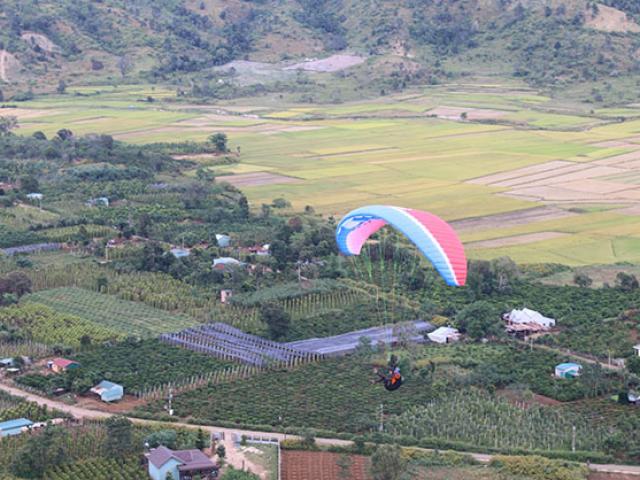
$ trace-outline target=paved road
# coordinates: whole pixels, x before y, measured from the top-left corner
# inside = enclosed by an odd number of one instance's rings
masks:
[[[115,414],[70,405],[27,392],[5,384],[0,383],[0,389],[13,395],[22,397],[33,402],[68,413],[79,419],[105,419]],[[201,428],[208,433],[223,433],[227,439],[232,438],[233,434],[251,437],[260,437],[281,440],[300,437],[281,433],[234,429],[202,425],[197,425],[179,422],[171,423],[175,425],[186,428]],[[589,468],[593,471],[604,473],[613,473],[640,476],[640,466],[589,464]],[[352,442],[339,439],[319,438],[315,440],[319,445],[330,446],[350,446]],[[491,455],[475,453],[466,453],[481,463],[488,463],[493,459]],[[164,422],[129,417],[132,422],[140,424],[160,424]]]

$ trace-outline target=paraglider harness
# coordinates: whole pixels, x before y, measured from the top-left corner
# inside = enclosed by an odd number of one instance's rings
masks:
[[[377,374],[379,378],[375,383],[382,383],[387,391],[394,391],[398,389],[403,383],[403,379],[401,374],[400,369],[397,364],[397,359],[393,355],[389,362],[389,370],[386,375],[378,371]]]

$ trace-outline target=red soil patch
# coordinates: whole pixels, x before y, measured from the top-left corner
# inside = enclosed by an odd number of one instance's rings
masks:
[[[340,469],[337,464],[341,456],[339,453],[325,452],[292,451],[282,450],[282,480],[334,480],[339,479]],[[350,455],[352,462],[349,478],[353,480],[372,480],[369,471],[369,458],[361,455]]]
[[[93,410],[103,411],[113,413],[123,413],[131,411],[136,407],[144,405],[145,401],[129,395],[125,395],[125,397],[120,401],[113,403],[107,403],[103,402],[96,397],[78,397],[76,406]]]

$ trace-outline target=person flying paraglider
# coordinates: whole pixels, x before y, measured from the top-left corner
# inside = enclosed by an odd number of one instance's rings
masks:
[[[461,287],[465,285],[467,274],[467,261],[463,245],[454,229],[445,221],[432,213],[408,208],[385,205],[370,205],[353,210],[344,216],[337,226],[335,235],[339,252],[346,256],[357,256],[361,254],[362,248],[370,237],[387,225],[404,234],[433,266],[448,286]],[[383,383],[386,390],[391,391],[397,390],[404,383],[397,358],[392,354],[387,369],[376,370],[377,379],[373,383]]]
[[[390,358],[388,365],[388,370],[386,374],[382,373],[381,370],[377,370],[376,373],[379,378],[373,382],[375,383],[382,383],[387,391],[394,391],[398,389],[403,383],[403,379],[398,364],[398,358],[393,354]]]

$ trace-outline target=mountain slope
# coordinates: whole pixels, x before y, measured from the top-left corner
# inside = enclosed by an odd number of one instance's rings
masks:
[[[415,73],[393,83],[397,89],[411,82],[473,72],[518,76],[537,86],[561,88],[570,85],[629,77],[640,71],[640,27],[634,18],[640,17],[640,6],[634,0],[604,0],[604,5],[587,0],[131,0],[0,0],[0,50],[8,53],[2,66],[5,82],[14,84],[14,90],[55,86],[61,78],[68,82],[113,81],[125,77],[185,83],[185,78],[215,78],[214,67],[239,59],[270,62],[326,56],[339,51],[355,52],[374,59],[369,65],[368,76],[386,77],[391,71],[381,59],[395,59]]]

